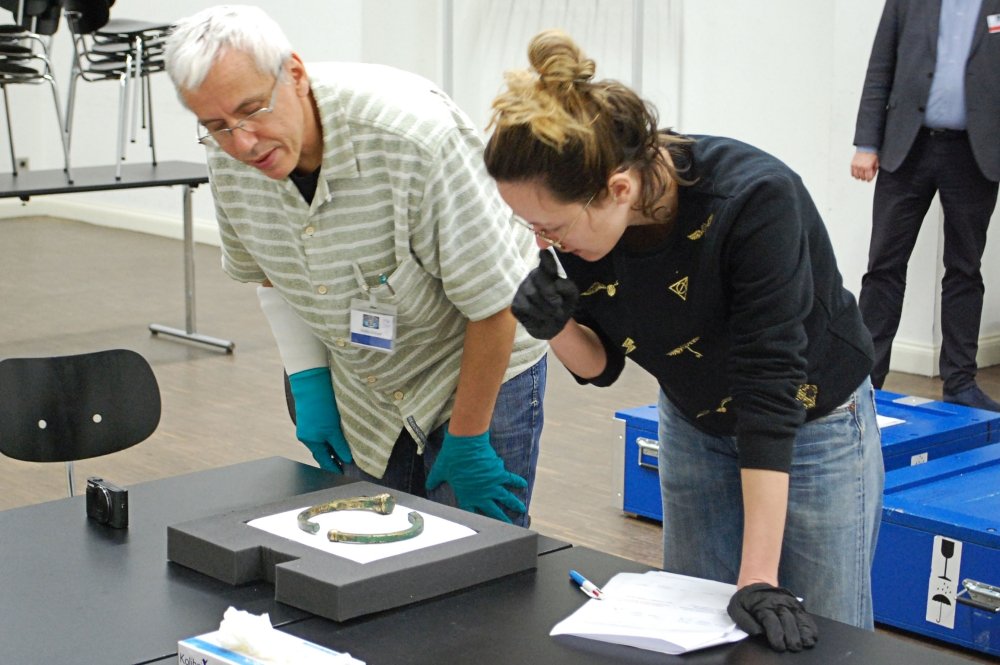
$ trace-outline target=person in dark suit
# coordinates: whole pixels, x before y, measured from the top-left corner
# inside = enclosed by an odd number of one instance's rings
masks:
[[[868,264],[859,299],[863,318],[873,337],[876,353],[872,384],[880,388],[889,370],[891,346],[900,320],[905,287],[907,265],[923,219],[936,192],[944,210],[944,276],[942,286],[940,374],[943,380],[943,400],[1000,412],[1000,404],[984,393],[976,383],[978,340],[984,292],[980,269],[989,222],[996,204],[1000,170],[1000,0],[887,0],[873,45],[859,109],[854,141],[857,151],[851,163],[852,177],[870,182],[878,173],[873,200],[873,225]]]

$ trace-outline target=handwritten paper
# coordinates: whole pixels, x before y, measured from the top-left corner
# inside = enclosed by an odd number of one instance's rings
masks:
[[[643,574],[619,573],[603,586],[602,600],[592,599],[552,629],[550,635],[570,635],[670,654],[678,654],[743,639],[748,634],[736,627],[726,610],[729,600],[736,590],[735,585],[727,584],[659,571],[651,571]]]

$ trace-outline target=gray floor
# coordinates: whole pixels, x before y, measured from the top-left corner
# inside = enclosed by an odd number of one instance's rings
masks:
[[[306,449],[295,440],[284,402],[281,364],[266,324],[258,309],[253,287],[233,282],[220,272],[218,248],[197,245],[197,331],[235,341],[233,355],[199,345],[150,336],[146,324],[153,322],[184,328],[184,298],[181,245],[179,241],[48,218],[0,219],[0,357],[70,354],[115,347],[135,349],[150,361],[161,387],[163,410],[160,426],[151,438],[130,450],[108,457],[77,463],[77,490],[87,475],[101,475],[123,486],[176,474],[275,455],[312,463]],[[659,525],[624,515],[620,510],[619,481],[622,465],[621,424],[613,419],[614,411],[655,402],[656,382],[630,364],[619,383],[607,389],[577,386],[553,358],[545,402],[546,420],[532,512],[533,527],[544,534],[653,565],[661,563]],[[65,497],[65,475],[60,467],[19,462],[0,456],[0,510]],[[940,399],[940,380],[893,373],[885,389]],[[981,386],[995,398],[1000,398],[1000,366],[981,371]]]

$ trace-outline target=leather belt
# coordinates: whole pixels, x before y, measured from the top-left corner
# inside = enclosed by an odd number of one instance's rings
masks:
[[[940,139],[957,139],[967,137],[967,131],[952,129],[922,127],[921,132],[930,137]]]

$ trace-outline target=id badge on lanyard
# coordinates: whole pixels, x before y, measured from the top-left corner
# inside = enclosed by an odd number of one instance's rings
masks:
[[[360,348],[388,353],[393,352],[396,333],[396,318],[397,310],[395,305],[378,302],[373,290],[366,282],[359,266],[356,262],[353,267],[360,288],[369,295],[367,300],[356,298],[352,299],[350,305],[350,343]],[[394,293],[385,276],[380,276],[379,282],[386,287],[389,293]]]

